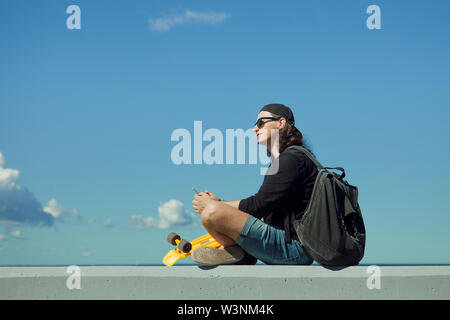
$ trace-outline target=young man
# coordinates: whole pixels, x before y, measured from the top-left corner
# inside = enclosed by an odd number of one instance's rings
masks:
[[[273,174],[266,174],[262,185],[256,194],[243,200],[229,201],[222,201],[215,195],[208,191],[197,194],[192,202],[194,210],[201,215],[202,224],[206,229],[222,246],[221,248],[202,247],[197,249],[192,253],[192,257],[195,262],[206,265],[231,264],[256,264],[256,258],[267,264],[311,264],[313,260],[300,243],[291,222],[293,218],[299,218],[306,208],[309,201],[318,171],[313,162],[302,152],[288,147],[292,145],[298,145],[303,146],[303,137],[300,131],[296,128],[293,114],[290,108],[281,104],[270,104],[263,107],[259,113],[253,130],[257,136],[257,143],[267,146],[272,159],[271,168],[277,160],[278,170]],[[272,135],[275,131],[279,135]]]

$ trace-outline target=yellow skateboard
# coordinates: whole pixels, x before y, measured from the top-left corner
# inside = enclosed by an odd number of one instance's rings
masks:
[[[171,266],[175,264],[179,260],[187,257],[191,255],[193,251],[198,248],[207,246],[215,248],[222,246],[209,234],[207,234],[194,240],[190,242],[186,240],[179,240],[181,239],[179,235],[175,233],[170,233],[167,238],[168,242],[178,247],[177,248],[169,251],[163,259],[163,263],[167,266]]]

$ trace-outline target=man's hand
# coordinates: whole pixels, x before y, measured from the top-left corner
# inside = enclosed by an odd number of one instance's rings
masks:
[[[200,192],[202,193],[196,194],[194,195],[195,199],[192,202],[193,206],[192,207],[195,211],[197,213],[201,214],[206,206],[210,201],[214,201],[214,200],[210,194],[205,192]]]
[[[219,197],[218,197],[214,194],[210,192],[207,190],[205,192],[206,194],[207,192],[208,196],[209,194],[212,200],[221,201]]]

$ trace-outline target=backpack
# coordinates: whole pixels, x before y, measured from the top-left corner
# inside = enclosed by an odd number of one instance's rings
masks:
[[[360,208],[358,202],[358,188],[343,180],[345,173],[344,169],[340,167],[333,168],[323,167],[307,149],[296,145],[288,147],[302,151],[312,160],[319,170],[307,208],[299,219],[294,219],[292,223],[301,243],[313,259],[318,263],[324,266],[344,266],[357,265],[364,255],[366,232]],[[336,169],[342,171],[341,176],[326,169]]]

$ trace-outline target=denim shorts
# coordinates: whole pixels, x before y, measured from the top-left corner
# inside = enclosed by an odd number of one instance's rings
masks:
[[[286,243],[285,238],[285,230],[281,228],[270,225],[252,216],[250,216],[246,222],[236,242],[244,250],[248,253],[266,264],[306,265],[312,264],[313,260],[298,240],[291,239],[291,243]]]

